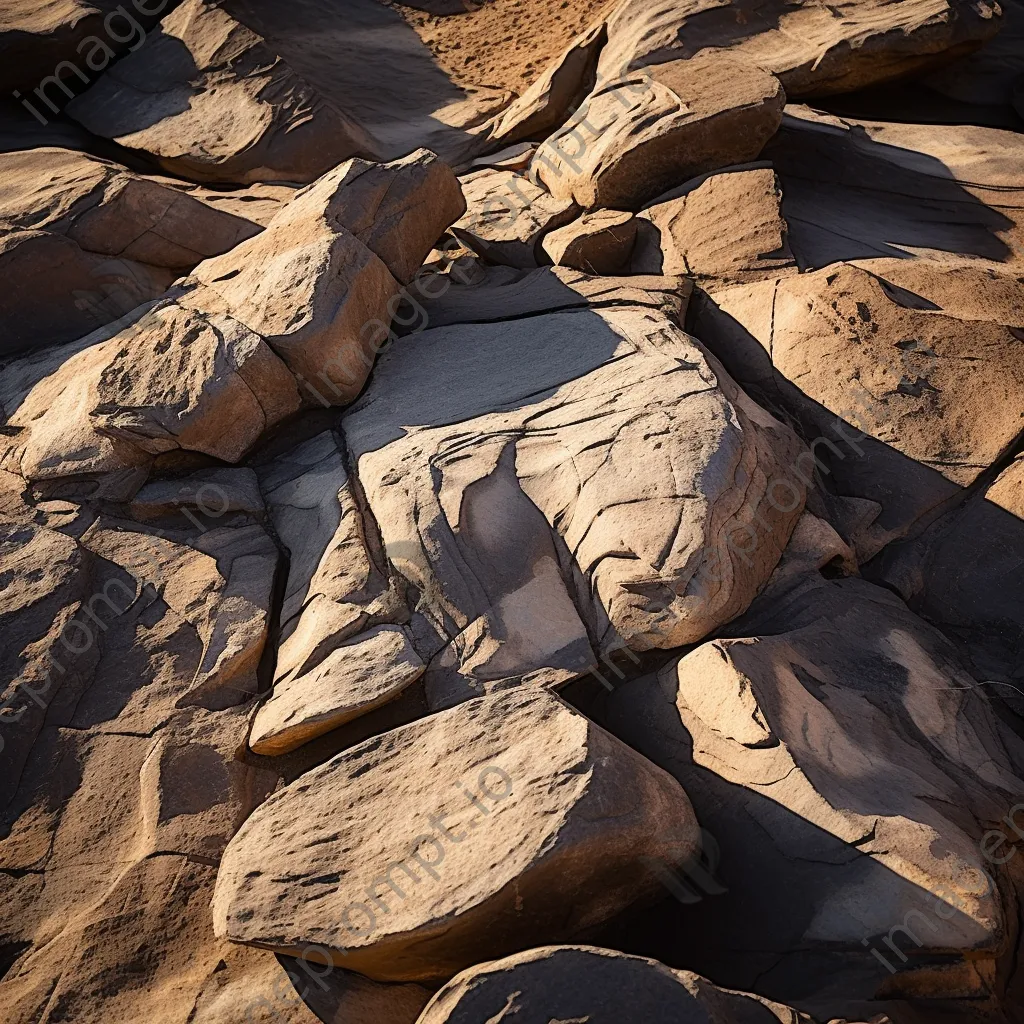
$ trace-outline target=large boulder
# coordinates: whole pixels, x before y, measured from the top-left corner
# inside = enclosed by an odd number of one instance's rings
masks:
[[[352,155],[374,159],[379,155],[371,136],[353,118],[325,99],[272,50],[258,34],[232,18],[222,7],[199,0],[185,0],[133,51],[106,71],[85,93],[68,103],[67,112],[93,133],[149,154],[167,170],[193,180],[241,183],[276,181],[309,182]]]
[[[659,677],[626,684],[610,696],[609,726],[677,777],[692,796],[702,825],[715,839],[715,870],[674,880],[685,907],[665,910],[659,923],[642,922],[627,942],[643,949],[661,929],[661,956],[683,961],[729,985],[758,991],[826,1019],[883,1010],[873,999],[962,998],[985,1000],[993,1019],[1012,979],[1018,940],[1016,914],[1024,874],[1002,847],[1014,840],[1012,818],[1021,810],[1023,741],[1002,726],[992,706],[961,666],[952,643],[914,615],[892,593],[856,579],[826,580],[814,572],[781,579],[724,638],[707,643],[664,668]]]
[[[422,597],[416,606],[430,625],[418,648],[430,662],[425,685],[434,707],[527,680],[557,685],[594,665],[594,650],[669,648],[697,641],[742,611],[771,574],[803,504],[802,449],[794,434],[752,403],[698,344],[661,313],[639,306],[562,312],[488,325],[453,326],[424,332],[384,353],[366,392],[343,418],[343,432],[354,469],[392,565]]]
[[[174,278],[190,270],[202,260],[228,251],[241,241],[258,233],[261,227],[247,218],[213,208],[192,196],[105,160],[64,149],[43,148],[0,155],[4,192],[0,202],[0,263],[8,286],[0,303],[6,326],[0,354],[74,340],[162,295]]]
[[[673,61],[635,73],[602,81],[568,122],[542,145],[532,160],[531,173],[557,199],[572,199],[587,210],[599,207],[635,209],[688,178],[732,164],[755,159],[780,124],[786,97],[777,79],[759,67],[727,56],[706,55],[688,60]]]
[[[754,996],[728,991],[689,971],[674,970],[654,960],[591,946],[548,946],[468,969],[455,977],[433,997],[417,1024],[478,1024],[504,1013],[515,1014],[516,1024],[548,1024],[552,1021],[586,1021],[590,1024],[803,1024],[811,1019],[791,1009]]]
[[[913,73],[971,50],[998,33],[1001,22],[1001,6],[994,2],[973,3],[968,0],[910,0],[894,5],[884,0],[863,0],[844,8],[771,0],[728,0],[724,3],[714,0],[623,0],[608,19],[609,41],[602,54],[598,73],[605,78],[679,58],[690,58],[711,51],[723,51],[754,63],[779,76],[788,96],[799,98],[846,92]]]
[[[243,824],[221,864],[213,908],[217,935],[290,954],[316,942],[325,960],[382,981],[442,980],[487,956],[500,956],[537,941],[560,941],[598,924],[657,891],[656,876],[635,863],[643,854],[681,864],[694,857],[697,829],[685,793],[673,780],[548,692],[524,690],[482,698],[392,731],[348,750],[279,791]]]

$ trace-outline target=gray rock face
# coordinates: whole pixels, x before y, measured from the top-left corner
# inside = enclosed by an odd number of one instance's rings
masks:
[[[508,323],[434,329],[383,355],[368,390],[342,421],[347,447],[390,561],[421,596],[419,607],[437,637],[426,679],[429,699],[438,707],[523,680],[558,683],[585,671],[595,655],[623,645],[637,651],[695,642],[743,610],[774,568],[804,499],[799,474],[791,470],[803,451],[793,434],[749,401],[695,341],[658,312],[629,308],[552,314]],[[766,524],[765,542],[740,555],[753,521],[761,516]]]
[[[866,1012],[872,998],[914,997],[915,993],[983,998],[1004,989],[1012,972],[1013,911],[1022,880],[1016,868],[1006,869],[991,835],[1020,797],[1021,740],[1002,726],[987,699],[960,666],[953,644],[915,616],[892,594],[858,580],[826,581],[816,574],[794,577],[769,590],[730,631],[735,638],[708,642],[649,680],[628,684],[613,695],[610,726],[675,775],[693,796],[702,825],[715,839],[719,855],[715,881],[677,922],[677,954],[736,988],[758,982],[758,991],[796,1004],[822,1018]]]
[[[149,154],[168,170],[194,180],[245,184],[258,181],[309,182],[352,155],[374,159],[378,154],[371,136],[352,118],[319,95],[251,30],[233,19],[223,8],[197,0],[187,0],[163,18],[160,28],[68,105],[68,113],[93,133]]]
[[[600,207],[635,209],[687,178],[725,166],[755,159],[780,124],[786,97],[777,79],[757,66],[727,56],[703,56],[686,61],[675,61],[602,82],[569,121],[540,147],[531,164],[531,174],[558,199],[572,199],[585,209]]]
[[[446,977],[487,955],[503,955],[537,934],[556,942],[602,922],[629,905],[652,897],[658,882],[635,861],[644,854],[683,863],[694,855],[697,831],[685,793],[670,778],[546,691],[531,690],[486,697],[403,727],[346,751],[274,795],[241,827],[222,862],[214,905],[216,933],[234,940],[291,953],[315,942],[333,962],[379,980],[432,980]]]
[[[810,1018],[791,1009],[759,998],[723,990],[693,972],[673,970],[656,961],[589,946],[548,946],[471,968],[455,977],[435,995],[419,1019],[419,1024],[477,1024],[503,1012],[514,1013],[521,1024],[548,1024],[552,1020],[584,1020],[598,1024],[621,1022],[662,1024],[810,1024]]]

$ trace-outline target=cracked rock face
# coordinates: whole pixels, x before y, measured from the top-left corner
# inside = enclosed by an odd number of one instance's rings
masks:
[[[588,211],[599,207],[635,209],[682,181],[699,174],[755,159],[781,122],[785,95],[777,79],[755,65],[725,57],[703,56],[687,61],[674,61],[601,83],[569,121],[540,147],[531,164],[531,174],[558,199],[572,199]]]
[[[804,501],[799,473],[792,470],[803,450],[792,433],[747,400],[701,346],[658,312],[627,308],[563,313],[500,324],[442,328],[425,332],[382,356],[368,391],[342,420],[348,451],[392,564],[420,595],[417,607],[436,635],[425,682],[434,707],[527,679],[558,683],[585,671],[595,655],[625,645],[637,651],[695,642],[742,611],[772,571]],[[751,523],[760,516],[767,526],[762,541],[751,541]],[[446,382],[442,389],[430,382],[430,371]]]
[[[523,1024],[548,1024],[552,1020],[582,1020],[599,1024],[628,1021],[645,1021],[658,1024],[809,1024],[810,1018],[787,1007],[758,998],[726,991],[692,972],[674,970],[653,960],[589,946],[548,946],[475,967],[456,976],[433,997],[418,1024],[474,1024],[507,1014]]]
[[[373,159],[378,154],[371,136],[353,119],[323,98],[255,33],[220,8],[201,0],[185,0],[135,49],[68,105],[68,113],[93,133],[151,155],[167,170],[193,180],[246,184],[259,181],[311,182],[339,162],[355,155]]]
[[[768,591],[730,631],[735,638],[708,642],[662,671],[660,677],[627,685],[615,694],[609,725],[675,775],[692,795],[703,827],[714,837],[718,860],[713,873],[693,876],[707,898],[672,927],[702,936],[697,944],[677,929],[677,940],[695,966],[739,988],[757,983],[758,991],[803,1005],[821,1017],[862,1012],[873,997],[913,996],[925,984],[933,995],[985,997],[1011,972],[1021,872],[982,853],[994,842],[989,829],[1013,830],[1001,820],[1020,798],[1022,741],[1002,725],[988,700],[960,665],[953,645],[886,591],[858,580],[826,581],[815,574],[799,576]],[[865,955],[865,944],[876,945],[895,970]]]
[[[344,752],[274,795],[242,825],[221,864],[213,910],[218,935],[288,954],[315,942],[337,964],[379,980],[409,981],[442,979],[488,956],[500,956],[539,934],[555,942],[603,922],[623,908],[655,895],[658,882],[638,858],[644,855],[680,864],[695,855],[697,831],[686,796],[674,781],[551,694],[537,689],[485,697],[392,731]]]

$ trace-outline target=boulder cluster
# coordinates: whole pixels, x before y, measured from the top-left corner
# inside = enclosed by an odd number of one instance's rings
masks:
[[[0,1019],[7,1024],[846,1024],[1022,1024],[1024,1002],[1024,0],[409,0],[0,0],[0,642]],[[544,56],[497,81],[503,46],[517,62],[533,41]]]

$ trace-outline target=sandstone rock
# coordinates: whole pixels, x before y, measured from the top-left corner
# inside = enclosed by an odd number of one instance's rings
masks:
[[[915,522],[953,498],[1012,447],[1024,426],[1019,407],[1024,397],[1017,276],[996,265],[956,260],[878,260],[836,264],[813,273],[717,290],[713,302],[701,303],[695,327],[742,383],[758,387],[801,418],[820,439],[821,466],[839,492],[879,502],[884,508],[879,521],[897,537]]]
[[[325,99],[272,51],[260,36],[231,17],[223,8],[197,0],[187,0],[170,13],[137,49],[106,71],[85,93],[68,104],[68,113],[93,133],[152,155],[167,170],[193,180],[244,183],[267,181],[309,182],[351,156],[377,157],[374,141],[359,123]]]
[[[325,959],[379,980],[439,980],[487,955],[500,955],[540,936],[553,942],[599,923],[652,893],[652,875],[623,868],[643,853],[683,862],[693,854],[696,829],[685,794],[672,780],[549,693],[522,690],[477,700],[396,730],[344,752],[277,793],[245,822],[222,861],[213,908],[217,933],[233,940],[289,952],[316,941]],[[672,840],[656,839],[655,825],[672,830]],[[475,787],[454,795],[454,785]]]
[[[547,267],[524,271],[499,266],[488,268],[476,281],[453,268],[449,275],[425,276],[419,281],[416,296],[425,322],[436,328],[458,323],[487,322],[516,319],[539,313],[565,310],[638,305],[660,310],[677,323],[682,323],[692,288],[687,278],[640,275],[611,278],[595,277],[567,267]]]
[[[591,274],[610,275],[622,271],[628,265],[636,238],[637,220],[631,213],[611,210],[600,210],[582,216],[579,220],[547,234],[542,242],[544,250],[556,265],[571,267]]]
[[[721,284],[752,281],[796,270],[796,263],[787,243],[787,226],[781,212],[782,193],[776,176],[770,166],[746,169],[738,168],[706,176],[685,184],[672,199],[660,199],[640,213],[638,239],[632,262],[633,273],[692,275],[706,289],[712,290]]]
[[[474,159],[470,164],[467,173],[473,171],[485,168],[513,171],[521,171],[528,168],[533,155],[538,147],[536,143],[530,142],[523,142],[508,146],[494,153]]]
[[[762,67],[780,78],[788,96],[798,98],[847,92],[910,74],[971,50],[1000,31],[1001,6],[994,3],[973,4],[964,0],[914,0],[894,6],[882,0],[864,0],[844,10],[772,0],[754,5],[741,0],[720,3],[701,0],[680,4],[674,0],[624,0],[608,19],[609,41],[602,54],[598,73],[605,78],[666,61],[723,50]]]
[[[240,513],[261,517],[265,510],[256,475],[252,469],[223,469],[201,471],[179,479],[154,480],[146,484],[133,498],[130,507],[132,517],[140,522],[175,513],[185,508],[195,521],[195,513],[209,518],[218,519],[228,513]]]
[[[461,972],[436,994],[419,1019],[419,1024],[474,1024],[502,1013],[514,1013],[521,1024],[548,1024],[552,1020],[583,1020],[601,1024],[607,1022],[665,1024],[810,1024],[810,1018],[791,1009],[756,997],[724,990],[692,972],[675,970],[653,960],[589,946],[550,946],[521,953]]]
[[[425,667],[411,644],[409,636],[402,627],[385,625],[377,627],[330,651],[317,666],[305,675],[276,683],[273,695],[257,714],[249,743],[254,753],[268,755],[285,753],[390,701],[422,675]]]
[[[704,172],[755,159],[780,124],[785,96],[777,79],[760,68],[726,56],[706,55],[686,61],[675,61],[602,82],[569,121],[540,147],[531,166],[531,174],[558,199],[572,199],[587,210],[602,207],[636,209],[680,182]]]
[[[782,183],[784,215],[789,229],[789,242],[802,269],[817,269],[842,260],[882,257],[957,255],[1020,266],[1024,261],[1024,172],[1024,140],[1019,133],[967,125],[893,124],[824,115],[803,107],[788,107],[779,134],[765,147],[764,156],[772,161]]]
[[[771,572],[803,504],[803,486],[792,467],[803,451],[793,434],[749,401],[696,343],[660,313],[638,307],[558,313],[488,326],[454,326],[425,332],[383,355],[368,389],[342,420],[347,447],[392,565],[425,598],[418,603],[442,647],[430,663],[425,684],[435,707],[526,680],[561,683],[593,665],[592,650],[668,648],[698,640],[743,610]],[[766,539],[747,552],[751,520],[766,516]]]
[[[824,1019],[878,1011],[874,998],[959,997],[997,1000],[1012,969],[1020,870],[988,855],[995,830],[1020,797],[1021,740],[1000,725],[991,705],[961,667],[952,644],[916,617],[891,593],[858,580],[825,580],[813,573],[768,591],[730,631],[735,638],[708,642],[652,678],[623,686],[611,696],[609,726],[674,774],[692,796],[702,825],[715,839],[714,885],[694,891],[710,874],[676,877],[686,907],[663,917],[676,939],[662,954],[680,957],[735,988],[757,983],[758,992],[793,1004]],[[653,924],[647,920],[627,941],[633,943]]]
[[[512,103],[499,117],[490,134],[489,142],[493,145],[508,145],[526,139],[541,139],[565,122],[592,88],[599,54],[607,39],[606,27],[603,21],[577,37],[561,56],[555,60],[524,94]]]
[[[461,180],[467,203],[467,212],[451,229],[456,238],[474,252],[492,262],[522,269],[536,268],[542,261],[541,243],[545,234],[573,220],[580,213],[570,196],[554,198],[523,175],[497,170],[485,169],[466,176]]]
[[[0,310],[8,326],[1,354],[74,340],[161,295],[173,279],[207,257],[223,253],[260,230],[257,223],[212,208],[194,198],[105,160],[62,149],[43,148],[0,155],[0,170],[6,186],[0,205],[0,261],[9,284]]]
[[[50,350],[18,365],[3,400],[8,426],[15,429],[2,447],[4,466],[33,486],[51,490],[68,484],[76,493],[96,492],[116,501],[130,498],[143,483],[157,454],[180,448],[236,462],[268,428],[299,408],[300,400],[293,376],[263,340],[228,315],[200,313],[166,301],[146,311],[120,332],[117,323],[71,345]]]

